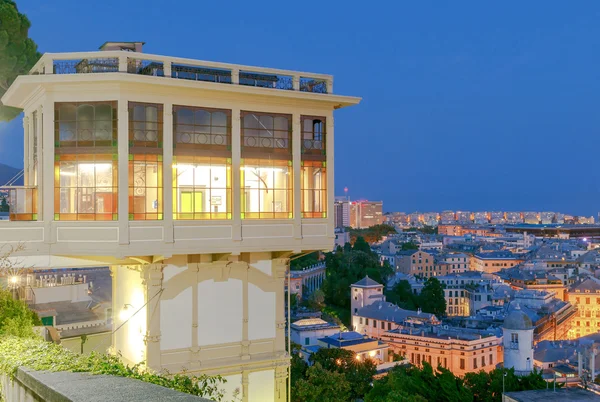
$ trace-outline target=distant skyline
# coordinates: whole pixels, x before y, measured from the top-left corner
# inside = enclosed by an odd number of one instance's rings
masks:
[[[558,211],[576,215],[596,216],[600,208],[600,171],[595,164],[600,142],[600,51],[600,3],[592,1],[571,2],[547,1],[485,3],[473,1],[447,2],[388,3],[385,7],[364,7],[364,3],[305,1],[300,8],[294,3],[269,2],[253,6],[246,2],[213,3],[193,2],[177,8],[163,1],[147,0],[141,8],[138,3],[106,0],[101,8],[75,0],[58,0],[50,3],[30,0],[18,0],[18,7],[32,22],[30,33],[42,52],[90,51],[109,40],[145,40],[145,52],[217,61],[334,74],[334,93],[364,97],[359,106],[336,111],[336,170],[335,193],[339,196],[347,185],[350,197],[383,200],[385,211],[500,210]],[[22,167],[22,126],[20,118],[10,123],[0,123],[0,163]]]

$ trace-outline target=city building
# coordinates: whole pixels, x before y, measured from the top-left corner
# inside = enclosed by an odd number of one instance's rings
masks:
[[[503,224],[506,222],[504,212],[498,211],[492,211],[490,214],[490,223],[494,225]]]
[[[600,332],[600,281],[594,278],[590,277],[574,284],[568,291],[568,299],[578,310],[577,316],[573,319],[572,326],[572,335],[576,338]]]
[[[318,344],[318,339],[339,333],[340,329],[339,325],[332,324],[319,318],[309,318],[296,321],[291,324],[291,341],[302,346],[310,346]]]
[[[486,252],[476,253],[470,258],[471,270],[489,273],[494,273],[504,269],[513,267],[518,264],[524,262],[524,256],[507,251],[494,251],[492,252]]]
[[[345,228],[351,226],[350,221],[350,201],[347,200],[346,197],[336,197],[334,204],[334,224],[336,228]]]
[[[521,213],[519,212],[506,212],[505,215],[505,220],[507,224],[516,224],[523,223],[523,217]]]
[[[286,348],[284,285],[290,255],[334,248],[333,181],[334,177],[333,110],[358,104],[361,99],[333,94],[333,76],[212,62],[142,53],[143,42],[107,42],[96,52],[45,53],[27,75],[19,76],[1,98],[3,105],[24,109],[24,186],[9,188],[10,220],[0,222],[0,243],[23,243],[26,249],[14,256],[36,269],[109,265],[112,277],[112,312],[118,319],[110,347],[128,365],[140,363],[156,372],[221,375],[227,380],[226,399],[236,387],[251,402],[285,401],[289,358]]]
[[[456,376],[462,376],[467,373],[483,370],[487,372],[494,370],[498,363],[502,363],[502,352],[501,337],[492,332],[471,330],[464,328],[445,328],[441,325],[418,328],[400,328],[389,331],[383,334],[382,338],[394,352],[405,356],[413,365],[421,366],[423,362],[427,362],[434,367],[441,366],[449,370]]]
[[[350,214],[350,226],[354,228],[366,228],[384,223],[383,208],[383,201],[370,201],[362,200],[360,201],[354,201],[351,203]]]
[[[443,224],[451,224],[456,222],[456,216],[454,212],[455,211],[443,211],[440,215],[440,223]]]
[[[532,372],[534,367],[534,357],[533,353],[534,347],[534,327],[529,316],[522,311],[517,303],[514,308],[506,317],[502,327],[503,331],[504,363],[504,368],[514,368],[516,375],[526,375]]]
[[[346,332],[339,332],[326,337],[317,339],[317,345],[311,346],[306,346],[301,349],[300,356],[308,363],[310,363],[310,356],[321,348],[336,349],[341,349],[348,350],[354,353],[356,360],[362,360],[371,359],[377,366],[388,361],[388,355],[389,345],[380,340],[367,337],[357,332],[351,331]]]
[[[524,212],[523,215],[523,220],[525,224],[539,224],[540,222],[540,214],[537,212]]]
[[[465,224],[472,223],[473,221],[471,212],[467,211],[457,211],[455,215],[456,217],[456,221],[459,223]]]
[[[326,263],[323,261],[311,266],[306,267],[301,270],[295,270],[291,271],[289,276],[291,285],[291,294],[294,295],[300,299],[308,297],[311,293],[320,288],[326,276]],[[285,284],[285,288],[287,292],[288,286],[286,277]]]

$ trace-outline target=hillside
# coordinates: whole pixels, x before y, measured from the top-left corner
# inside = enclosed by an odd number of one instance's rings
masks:
[[[4,185],[18,173],[21,170],[16,168],[0,163],[0,186]],[[21,178],[20,180],[15,183],[15,185],[22,185],[23,182]]]

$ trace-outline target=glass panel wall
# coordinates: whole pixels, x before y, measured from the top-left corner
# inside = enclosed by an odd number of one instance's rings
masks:
[[[302,132],[301,149],[301,210],[303,218],[327,218],[327,198],[326,145],[326,121],[324,117],[306,116],[301,116],[301,128]]]
[[[231,142],[231,110],[225,110],[183,106],[174,106],[174,122],[173,193],[173,219],[184,220],[231,219],[232,207]]]
[[[163,106],[159,104],[152,104],[129,102],[129,175],[128,179],[129,185],[129,220],[158,220],[163,219],[163,179],[162,175],[163,129]]]
[[[291,161],[281,160],[253,159],[243,159],[241,166],[241,205],[242,219],[262,219],[271,218],[288,219],[293,217],[292,165]]]
[[[117,156],[117,121],[116,102],[91,102],[87,103],[55,103],[55,220],[117,220],[118,195]]]

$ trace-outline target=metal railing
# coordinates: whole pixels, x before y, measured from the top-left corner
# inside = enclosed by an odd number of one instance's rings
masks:
[[[290,145],[290,142],[288,138],[265,137],[259,136],[243,136],[243,146],[251,148],[260,148],[283,149],[289,149]]]
[[[101,51],[97,52],[86,52],[64,53],[57,54],[45,53],[30,71],[29,75],[58,74],[74,74],[118,72],[131,74],[228,84],[323,94],[331,94],[333,90],[333,77],[329,75],[305,73],[268,68],[253,67],[223,63],[202,61],[197,60],[122,51]]]

